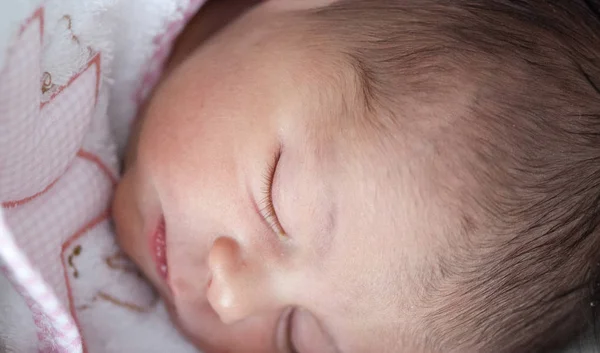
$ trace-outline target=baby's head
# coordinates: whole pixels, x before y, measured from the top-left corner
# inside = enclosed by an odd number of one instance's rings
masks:
[[[114,212],[120,242],[170,305],[176,322],[200,346],[215,352],[533,352],[562,342],[581,329],[590,306],[590,287],[600,256],[600,23],[593,1],[358,0],[340,1],[273,0],[261,4],[205,43],[165,78],[156,90],[144,114],[138,141],[115,199]]]

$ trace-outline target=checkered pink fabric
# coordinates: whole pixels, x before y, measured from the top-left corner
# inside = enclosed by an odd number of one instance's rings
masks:
[[[23,297],[31,310],[37,331],[40,352],[73,353],[82,351],[82,345],[81,338],[71,318],[63,309],[45,282],[13,241],[9,231],[0,221],[0,255],[10,266],[2,266],[2,272],[15,284],[16,288]]]
[[[155,82],[172,42],[187,20],[200,6],[204,0],[89,0],[83,8],[80,0],[48,0],[21,22],[9,47],[0,49],[5,58],[0,69],[0,246],[0,273],[12,283],[29,308],[36,328],[39,353],[114,352],[194,352],[169,323],[166,312],[153,291],[141,278],[134,267],[116,245],[109,217],[110,198],[118,178],[118,160],[113,126],[107,112],[109,105],[136,106]],[[95,26],[83,30],[90,17],[97,16],[114,21],[121,18],[122,8],[136,3],[141,10],[133,23],[99,23],[97,28],[120,28],[122,33],[95,32]],[[111,101],[109,88],[103,75],[104,69],[113,69],[114,73],[138,71],[136,85],[111,76],[115,87],[127,87],[128,93]],[[148,32],[131,34],[142,43],[134,53],[110,51],[116,48],[128,48],[119,39],[144,27],[143,16],[147,16]],[[66,70],[60,73],[61,61],[70,66],[78,62],[78,69],[64,80]],[[127,128],[134,115],[130,113],[120,116]],[[0,344],[2,339],[2,324],[10,324],[10,318],[0,318]],[[117,62],[128,63],[123,67],[115,66]],[[103,44],[95,47],[94,39]],[[128,56],[141,54],[133,60]]]
[[[4,79],[0,83],[0,162],[0,198],[4,207],[14,207],[41,193],[51,185],[65,169],[69,158],[65,158],[77,143],[72,141],[63,141],[55,135],[56,128],[44,128],[51,126],[49,119],[40,125],[37,119],[48,114],[57,115],[50,106],[41,114],[39,87],[40,70],[39,66],[42,42],[43,14],[41,8],[24,24],[8,56],[7,64],[1,74]],[[3,268],[3,272],[16,286],[25,299],[32,312],[37,331],[40,352],[81,352],[81,338],[73,321],[56,298],[52,291],[15,241],[5,224],[0,223],[0,254],[6,264]],[[39,161],[46,158],[53,162],[45,164]],[[90,110],[93,103],[88,103],[86,109]]]

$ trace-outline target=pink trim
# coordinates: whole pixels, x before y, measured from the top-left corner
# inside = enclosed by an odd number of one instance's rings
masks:
[[[141,104],[145,98],[148,87],[155,84],[159,75],[162,71],[162,67],[166,58],[170,52],[174,38],[178,35],[185,25],[196,12],[198,9],[206,0],[190,0],[189,4],[183,12],[182,18],[178,20],[174,20],[166,25],[166,29],[162,32],[156,35],[152,41],[156,48],[153,54],[145,65],[146,69],[146,73],[142,75],[142,79],[132,98],[137,105]]]
[[[40,102],[40,110],[46,105],[54,100],[58,96],[80,76],[94,65],[95,65],[96,78],[95,97],[95,104],[96,106],[99,94],[101,58],[98,52],[86,65],[80,72],[75,75],[64,85],[51,95],[49,99],[45,102]],[[1,203],[2,208],[11,208],[23,205],[33,200],[49,191],[64,174],[63,173],[50,183],[42,190],[30,196],[17,200],[10,200]],[[40,8],[26,21],[26,25],[22,26],[19,35],[21,35],[28,25],[32,23],[35,19],[39,17],[41,27],[44,21],[44,13],[42,8]],[[43,28],[40,27],[40,38],[43,38]],[[101,169],[107,169],[102,164]],[[65,172],[69,169],[69,165],[65,170]],[[111,179],[115,179],[115,177],[111,175]]]
[[[51,95],[47,101],[40,103],[40,109],[49,103],[61,93],[68,87],[80,76],[84,73],[94,65],[96,65],[95,69],[96,73],[95,101],[94,105],[96,106],[99,94],[100,78],[101,73],[100,72],[101,62],[100,53],[97,53],[89,60],[84,68],[78,73],[72,77],[70,79],[66,84],[62,86],[55,92]]]
[[[85,150],[81,148],[77,154],[77,158],[78,157],[96,164],[99,169],[103,172],[108,179],[110,179],[112,184],[116,186],[118,179],[106,164],[102,161],[100,157],[93,153]]]
[[[97,165],[100,170],[110,179],[113,185],[114,185],[118,182],[118,178],[114,174],[99,157],[93,153],[82,149],[80,149],[75,156],[91,162]],[[69,165],[65,170],[65,172],[58,177],[47,186],[41,191],[33,195],[20,200],[2,202],[1,204],[2,208],[12,208],[21,206],[30,202],[49,191],[58,181],[71,167],[75,159]]]
[[[1,206],[3,207],[1,208],[12,208],[20,206],[26,204],[31,201],[44,194],[52,188],[57,182],[60,178],[60,176],[57,178],[49,184],[41,191],[35,194],[19,200],[2,202]],[[69,167],[65,170],[65,171],[69,169]]]
[[[40,21],[40,43],[43,43],[43,39],[44,19],[44,9],[43,7],[39,7],[29,18],[25,20],[23,24],[21,26],[19,32],[19,36],[23,34],[23,33],[29,26],[34,20],[39,19]]]

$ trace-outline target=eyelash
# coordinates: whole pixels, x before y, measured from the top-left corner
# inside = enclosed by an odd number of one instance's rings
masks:
[[[273,202],[272,188],[277,165],[281,156],[281,152],[279,149],[274,155],[263,178],[264,183],[262,192],[263,196],[261,203],[260,211],[266,221],[279,236],[285,237],[286,233],[280,223],[275,210]]]

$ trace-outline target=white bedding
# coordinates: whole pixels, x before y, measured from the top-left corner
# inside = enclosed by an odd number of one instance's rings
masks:
[[[15,352],[169,352],[182,353],[195,351],[172,326],[162,305],[153,291],[119,250],[114,239],[109,210],[113,189],[118,180],[118,150],[123,146],[137,107],[154,83],[172,42],[189,17],[199,9],[204,0],[22,0],[0,2],[0,204],[0,266],[2,278],[0,282],[0,348]]]

